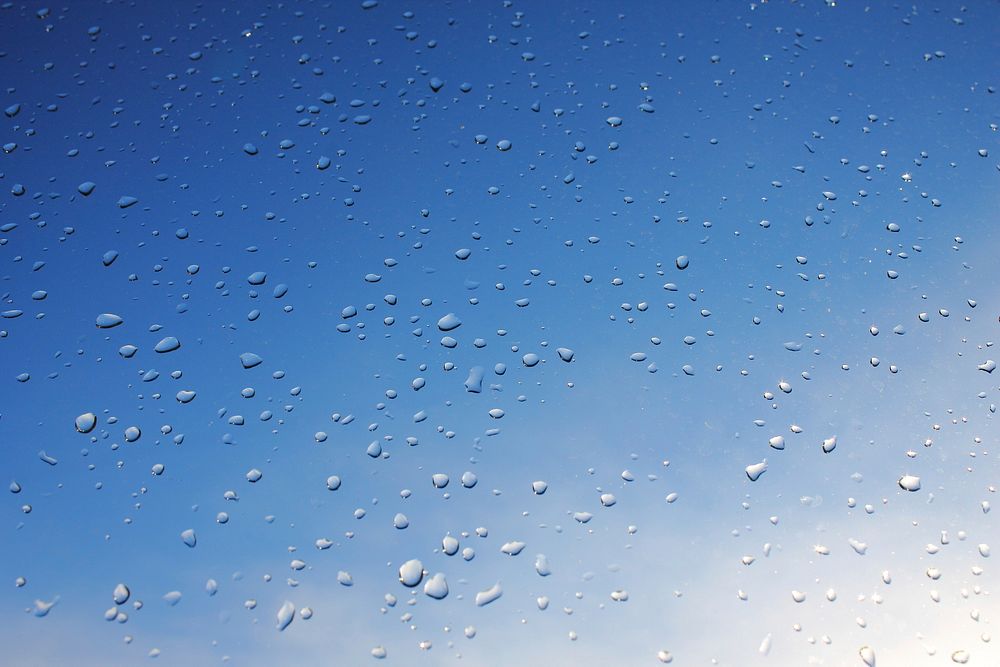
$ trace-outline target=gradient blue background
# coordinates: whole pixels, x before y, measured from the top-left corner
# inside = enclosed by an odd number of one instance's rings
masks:
[[[370,10],[358,3],[73,3],[65,8],[6,3],[1,11],[3,107],[21,106],[3,119],[0,212],[4,320],[0,323],[0,471],[22,489],[7,496],[0,561],[3,664],[129,665],[156,664],[370,664],[376,645],[397,665],[645,665],[666,649],[680,665],[860,665],[859,647],[871,645],[881,665],[941,665],[963,649],[973,665],[1000,665],[996,568],[977,545],[1000,547],[996,505],[997,377],[976,367],[997,355],[998,71],[998,3],[467,3],[406,4],[381,0]],[[412,557],[447,577],[451,594],[440,602],[398,584],[397,567]],[[120,581],[131,588],[125,625],[102,618]],[[315,613],[277,632],[275,614],[286,599]],[[476,551],[470,562],[440,552],[446,533]],[[466,393],[463,382],[474,365],[487,369],[482,394]],[[100,417],[93,434],[74,433],[74,417],[89,411]],[[504,596],[480,609],[473,598],[499,581]],[[895,483],[903,473],[921,476],[922,490],[906,494]],[[105,331],[93,325],[99,313],[118,313],[125,324]],[[179,338],[181,349],[160,355],[152,349],[165,335]],[[743,469],[765,458],[769,470],[753,484]],[[446,335],[435,324],[450,312],[463,324]],[[553,575],[535,574],[535,554],[547,554]],[[527,543],[519,556],[499,552],[512,539]],[[260,367],[242,369],[245,351],[262,356]],[[819,443],[835,434],[838,449],[823,455]],[[431,485],[434,472],[451,476],[446,490]],[[479,476],[474,489],[459,483],[465,470]],[[190,527],[198,534],[193,550],[179,536]],[[187,405],[174,399],[180,389],[198,392]],[[397,511],[411,521],[404,531],[392,527]],[[44,618],[33,609],[59,598]],[[767,446],[780,433],[785,451]]]

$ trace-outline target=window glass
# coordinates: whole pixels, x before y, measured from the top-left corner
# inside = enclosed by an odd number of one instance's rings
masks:
[[[998,324],[1000,7],[995,2],[865,3],[826,0],[727,2],[398,2],[394,0],[195,2],[0,4],[2,93],[0,173],[0,463],[6,491],[0,560],[4,665],[368,665],[909,665],[1000,665],[997,497]]]

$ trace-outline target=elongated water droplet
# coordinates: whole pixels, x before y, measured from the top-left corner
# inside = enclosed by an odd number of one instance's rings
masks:
[[[118,315],[110,313],[104,313],[97,316],[96,321],[96,327],[103,329],[108,329],[116,327],[123,323],[123,319]]]
[[[462,322],[454,313],[449,313],[439,319],[437,323],[437,326],[441,331],[446,332],[452,331],[461,326]]]
[[[745,470],[747,477],[752,481],[757,481],[760,477],[767,469],[767,462],[765,458],[759,463],[748,465]]]
[[[503,594],[501,585],[498,581],[495,585],[483,591],[478,592],[475,597],[475,604],[480,607],[484,606],[491,603],[500,598]]]
[[[172,336],[168,336],[160,340],[153,349],[153,350],[162,354],[179,349],[181,345],[180,341]]]
[[[285,630],[291,623],[294,619],[295,615],[295,607],[293,603],[289,601],[285,601],[278,610],[276,617],[276,626],[279,631]]]

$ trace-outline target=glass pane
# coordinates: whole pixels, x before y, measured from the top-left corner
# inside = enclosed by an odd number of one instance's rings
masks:
[[[0,156],[0,439],[8,484],[0,561],[5,665],[259,664],[536,665],[1000,665],[996,512],[998,256],[1000,4],[984,3],[724,2],[179,2],[2,4],[3,152]]]

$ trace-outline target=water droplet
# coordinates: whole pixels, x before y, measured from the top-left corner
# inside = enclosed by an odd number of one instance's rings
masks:
[[[424,592],[427,596],[438,600],[443,599],[447,596],[449,591],[447,582],[443,573],[435,573],[432,577],[428,578],[424,585]]]
[[[761,462],[749,465],[745,469],[746,474],[750,481],[757,481],[760,477],[767,469],[767,462],[765,458]]]
[[[442,551],[447,555],[452,556],[457,553],[460,545],[458,539],[450,535],[446,535],[442,540]]]
[[[180,348],[181,344],[177,338],[168,335],[159,341],[154,348],[154,351],[158,353],[166,353],[174,351]]]
[[[240,355],[240,360],[241,364],[244,369],[250,369],[260,365],[263,361],[263,359],[255,353],[245,352]]]
[[[293,603],[289,601],[285,601],[278,610],[276,617],[276,626],[279,631],[285,630],[291,623],[294,619],[295,615],[295,607]]]
[[[114,589],[113,594],[113,600],[116,605],[122,605],[130,598],[130,589],[124,584],[119,582]]]
[[[493,602],[501,597],[503,593],[501,585],[498,581],[495,585],[483,591],[478,592],[475,597],[475,602],[476,606],[483,607]]]
[[[32,612],[35,617],[42,618],[48,615],[50,612],[59,601],[59,597],[58,596],[50,602],[43,601],[38,599],[34,600]]]
[[[461,326],[462,322],[454,313],[449,313],[439,319],[437,325],[442,332],[449,332],[454,330]]]
[[[78,416],[75,421],[75,428],[78,433],[84,434],[89,433],[96,427],[97,419],[96,414],[87,412]]]
[[[560,359],[565,362],[572,362],[575,356],[575,352],[571,349],[563,347],[559,347],[556,351]]]
[[[418,586],[423,578],[424,574],[423,565],[418,559],[412,559],[403,563],[399,569],[399,580],[404,586],[412,588]]]
[[[511,556],[517,556],[526,546],[524,542],[516,541],[511,541],[502,545],[500,551],[505,554]]]
[[[475,366],[470,369],[465,384],[466,391],[472,393],[481,393],[484,378],[485,370],[482,366]]]
[[[118,315],[110,313],[104,313],[96,317],[96,327],[103,329],[108,329],[116,327],[123,323],[123,319]]]

